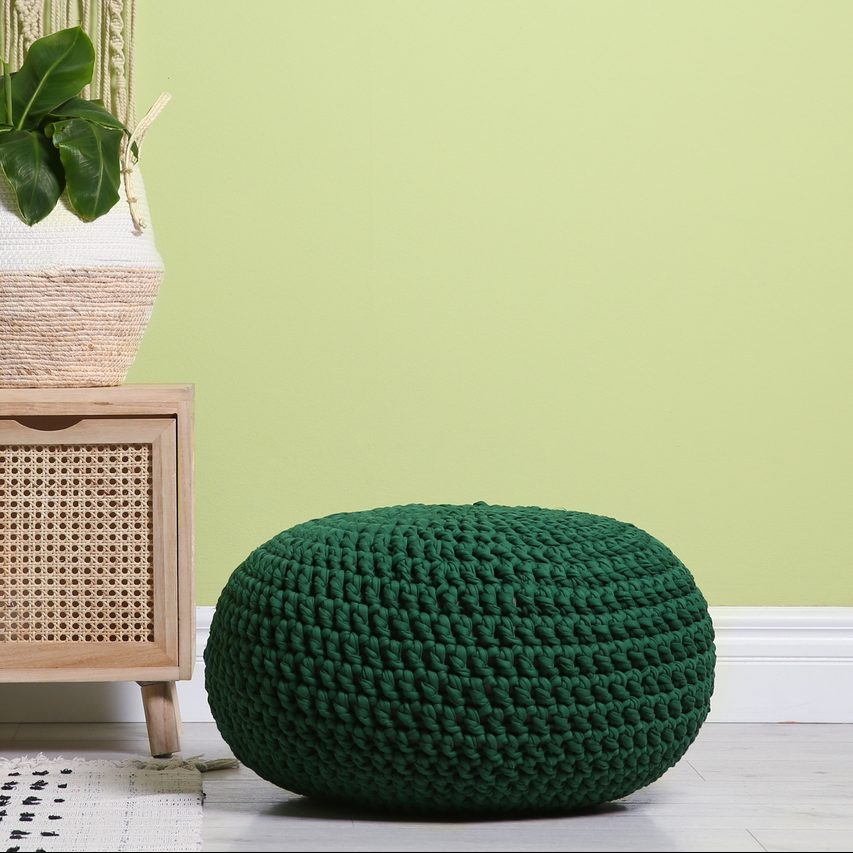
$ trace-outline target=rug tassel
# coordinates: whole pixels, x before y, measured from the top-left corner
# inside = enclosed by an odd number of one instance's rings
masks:
[[[116,766],[126,766],[149,770],[192,769],[202,773],[236,768],[240,766],[240,762],[233,758],[206,759],[200,755],[167,759],[130,759],[114,762],[93,762],[83,758],[66,758],[62,757],[48,758],[42,754],[32,756],[24,756],[10,759],[0,757],[0,771],[6,772],[27,770],[47,764],[55,766],[71,762],[84,762],[90,765],[101,763]]]
[[[206,759],[200,756],[192,756],[187,758],[176,758],[161,760],[133,760],[129,763],[141,769],[167,770],[176,769],[193,769],[203,773],[240,767],[238,760],[232,758]]]

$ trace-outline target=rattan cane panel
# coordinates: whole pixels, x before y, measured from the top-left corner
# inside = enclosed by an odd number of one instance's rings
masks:
[[[149,444],[71,445],[0,445],[0,630],[0,641],[34,642],[111,642],[148,643],[154,641],[152,453]]]

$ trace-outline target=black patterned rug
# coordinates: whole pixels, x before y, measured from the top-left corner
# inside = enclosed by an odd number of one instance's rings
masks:
[[[202,771],[237,765],[234,761],[205,761],[198,759],[95,761],[38,756],[0,760],[0,851],[145,851],[196,851],[200,849],[202,820]]]

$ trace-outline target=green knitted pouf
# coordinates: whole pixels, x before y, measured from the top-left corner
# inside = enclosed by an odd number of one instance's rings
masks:
[[[419,812],[498,812],[574,809],[619,798],[657,779],[685,753],[709,711],[714,665],[713,632],[705,601],[688,570],[663,544],[633,525],[581,512],[478,505],[402,506],[331,516],[295,526],[254,551],[232,576],[218,602],[205,655],[207,692],[220,732],[241,761],[264,778],[291,791],[344,802]]]

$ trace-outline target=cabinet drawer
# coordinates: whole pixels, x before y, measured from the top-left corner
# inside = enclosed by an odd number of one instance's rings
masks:
[[[172,417],[47,418],[6,418],[0,419],[0,681],[175,679],[178,671],[178,589],[176,420]]]

